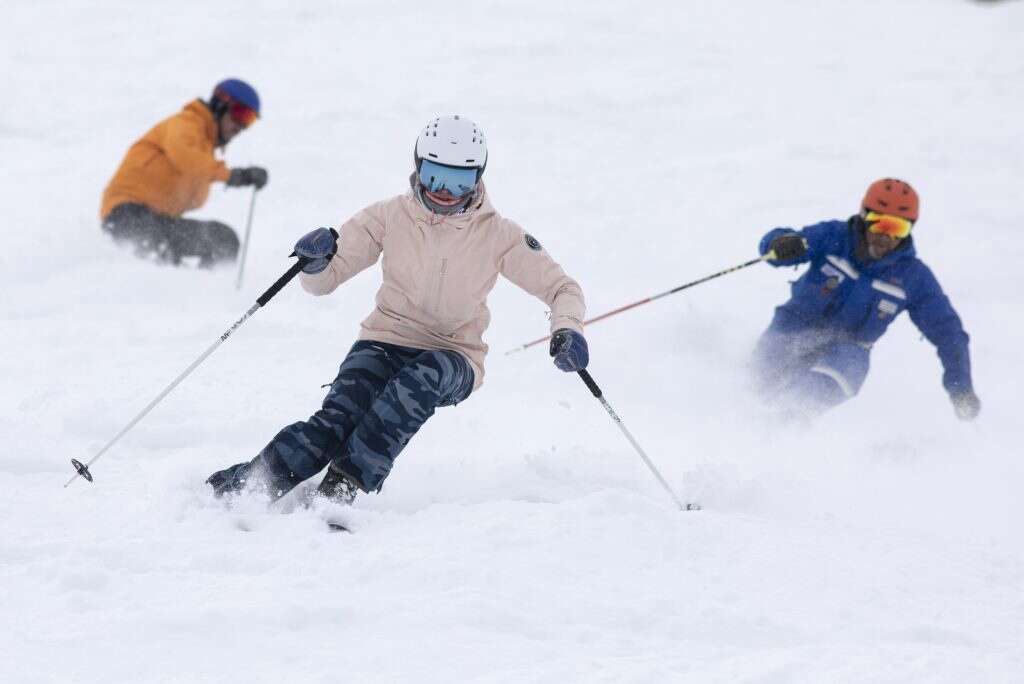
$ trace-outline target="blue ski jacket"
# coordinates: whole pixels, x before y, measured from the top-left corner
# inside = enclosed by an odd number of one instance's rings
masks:
[[[858,246],[863,240],[864,223],[858,215],[846,221],[834,220],[820,222],[797,231],[791,228],[776,228],[761,238],[760,253],[765,255],[773,238],[789,233],[797,233],[806,239],[809,251],[801,257],[786,261],[768,261],[774,266],[793,266],[809,262],[810,267],[791,287],[791,299],[777,309],[773,327],[780,332],[793,332],[811,329],[825,329],[868,348],[883,335],[893,320],[905,309],[915,325],[936,348],[944,370],[943,385],[951,395],[972,390],[968,337],[956,312],[930,269],[917,257],[912,237],[908,237],[898,249],[878,260],[858,258]]]

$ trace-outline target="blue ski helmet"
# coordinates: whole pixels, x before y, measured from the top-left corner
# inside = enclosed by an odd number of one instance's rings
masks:
[[[215,86],[211,100],[215,98],[232,102],[237,102],[253,110],[258,116],[260,113],[260,99],[255,89],[250,85],[244,81],[232,78],[221,81]]]

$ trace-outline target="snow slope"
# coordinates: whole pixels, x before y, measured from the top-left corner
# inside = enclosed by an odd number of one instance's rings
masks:
[[[5,213],[0,229],[0,435],[0,682],[440,681],[517,682],[1010,682],[1024,679],[1024,470],[1019,417],[1022,259],[1024,4],[945,0],[747,0],[724,3],[490,2],[448,6],[413,2],[82,3],[9,1],[0,8],[0,193]],[[958,423],[940,386],[938,358],[906,318],[875,348],[873,372],[859,398],[812,425],[778,429],[746,394],[744,363],[793,273],[752,268],[590,328],[593,377],[678,492],[706,510],[680,514],[577,378],[554,371],[543,350],[506,357],[501,352],[547,331],[543,305],[504,282],[494,290],[487,383],[469,402],[439,412],[403,454],[382,495],[362,497],[347,515],[355,535],[328,535],[320,521],[333,510],[269,512],[253,500],[228,513],[206,494],[202,481],[213,470],[250,457],[282,426],[313,411],[369,308],[380,275],[368,271],[326,300],[285,289],[94,468],[97,482],[62,489],[72,457],[86,460],[244,311],[281,271],[295,237],[318,225],[337,224],[366,204],[404,190],[415,132],[429,116],[460,111],[482,123],[492,147],[487,183],[498,210],[522,223],[580,280],[595,314],[748,259],[765,229],[852,214],[868,181],[887,174],[909,178],[924,198],[916,241],[969,327],[982,414],[975,424]],[[138,262],[100,236],[96,215],[101,190],[130,141],[228,74],[252,80],[265,98],[265,118],[228,148],[228,163],[268,165],[272,182],[259,198],[246,285],[236,293],[232,269],[197,273]],[[201,214],[242,226],[249,195],[217,188]]]

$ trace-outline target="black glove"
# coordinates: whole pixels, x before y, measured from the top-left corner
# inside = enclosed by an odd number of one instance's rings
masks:
[[[588,345],[583,335],[574,330],[562,328],[556,331],[552,336],[549,348],[550,356],[554,357],[554,363],[556,367],[565,372],[576,372],[587,367],[589,360]]]
[[[953,404],[955,412],[958,418],[963,421],[970,421],[977,417],[980,412],[981,404],[980,400],[973,390],[966,391],[950,394],[950,398]]]
[[[254,186],[257,190],[262,188],[268,183],[268,174],[267,170],[261,167],[243,167],[232,169],[226,185],[231,187]]]
[[[308,260],[302,270],[306,273],[313,274],[318,273],[326,269],[331,259],[337,253],[337,241],[339,234],[332,228],[322,227],[308,233],[298,240],[294,249],[295,254]]]
[[[803,256],[807,253],[807,241],[799,235],[794,233],[789,233],[774,238],[769,244],[769,251],[774,253],[773,261],[787,261],[799,258]]]

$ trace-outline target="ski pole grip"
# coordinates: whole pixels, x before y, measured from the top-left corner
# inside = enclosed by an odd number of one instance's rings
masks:
[[[583,369],[578,371],[578,374],[594,396],[594,397],[599,399],[603,396],[601,390],[587,370]]]
[[[269,288],[257,299],[257,303],[261,307],[267,303],[292,279],[309,263],[315,259],[307,257],[298,256],[296,263],[294,264]],[[339,236],[338,231],[334,228],[330,228],[330,232],[335,240],[335,246]],[[334,251],[327,258],[333,257]],[[290,256],[297,256],[294,251]]]
[[[297,275],[310,260],[300,256],[295,263],[272,285],[256,300],[260,307],[264,306],[286,285]]]

